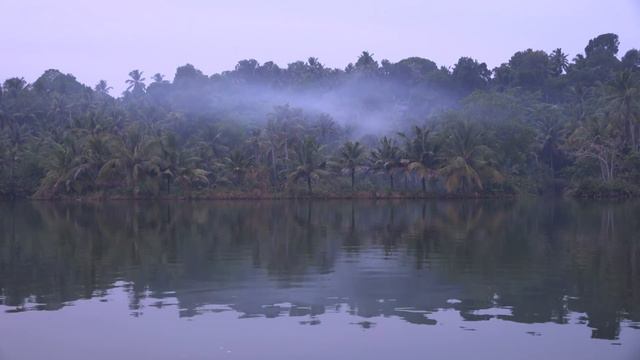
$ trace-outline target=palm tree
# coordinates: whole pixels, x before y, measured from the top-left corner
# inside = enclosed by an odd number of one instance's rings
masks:
[[[168,180],[175,180],[183,191],[185,190],[190,193],[194,185],[198,185],[208,187],[210,183],[209,178],[210,172],[203,169],[198,165],[202,163],[202,158],[194,156],[187,150],[177,149],[174,157],[175,161],[170,168],[166,169],[164,173],[170,172],[166,176]],[[168,181],[168,194],[169,192],[169,183]]]
[[[96,92],[102,95],[108,95],[110,90],[113,88],[110,86],[108,86],[107,82],[104,80],[100,80],[96,85],[94,89],[95,91]]]
[[[174,134],[170,133],[163,137],[160,143],[161,147],[161,174],[164,179],[165,177],[167,188],[167,194],[171,194],[171,184],[178,172],[179,163],[181,159],[182,152],[179,150],[176,137]]]
[[[266,129],[267,134],[275,144],[276,148],[283,147],[284,165],[288,170],[289,162],[289,144],[300,138],[301,134],[305,131],[304,124],[304,115],[301,108],[293,108],[288,105],[283,106],[276,106],[273,112],[269,114]]]
[[[562,52],[562,49],[558,48],[554,50],[549,55],[549,61],[550,71],[553,76],[559,76],[568,69],[569,62],[566,54]]]
[[[318,118],[314,126],[314,129],[321,143],[324,144],[328,142],[327,140],[334,136],[338,132],[337,125],[330,115],[323,113]]]
[[[181,188],[185,189],[190,192],[194,185],[201,185],[206,187],[209,186],[209,172],[196,166],[196,158],[180,158],[183,159],[177,169],[177,174],[176,178],[178,183],[180,184]]]
[[[436,163],[436,154],[438,147],[430,142],[428,140],[431,130],[424,127],[414,126],[412,138],[402,133],[398,134],[405,139],[405,154],[408,159],[407,170],[415,173],[420,176],[422,189],[423,193],[426,193],[426,179],[432,179],[438,174],[435,169]]]
[[[444,166],[438,171],[445,177],[445,186],[449,192],[458,191],[465,193],[473,189],[483,190],[484,181],[489,180],[502,181],[502,176],[487,159],[491,151],[483,142],[483,133],[474,125],[467,121],[459,120],[455,121],[447,131],[448,135],[443,160]]]
[[[127,85],[128,83],[127,91],[133,93],[131,94],[138,95],[144,93],[145,87],[146,87],[144,81],[146,80],[143,76],[143,72],[138,70],[134,70],[129,73],[130,79],[125,80]]]
[[[391,192],[394,188],[394,170],[399,166],[400,152],[394,140],[393,140],[385,136],[380,141],[379,145],[375,150],[371,152],[371,158],[374,168],[385,172],[389,177]]]
[[[32,138],[29,127],[25,124],[20,125],[17,121],[11,121],[7,127],[3,129],[2,135],[4,135],[2,141],[4,144],[5,151],[2,155],[4,158],[4,167],[8,168],[7,187],[7,192],[12,198],[15,197],[18,187],[18,180],[17,172],[20,165],[21,161],[25,156],[27,154],[35,156],[37,152],[30,151],[28,144],[29,139]]]
[[[339,152],[339,161],[343,169],[348,169],[350,173],[351,183],[351,191],[354,192],[355,180],[355,173],[357,166],[361,165],[363,161],[364,148],[359,142],[355,142],[347,141],[342,147]]]
[[[161,171],[162,155],[162,146],[159,139],[145,135],[139,129],[131,129],[125,136],[114,138],[110,145],[113,158],[107,161],[99,171],[98,178],[103,179],[116,174],[121,174],[125,176],[126,183],[129,189],[133,189],[135,195],[139,192],[139,183],[145,176],[154,175],[160,175]]]
[[[623,122],[628,141],[633,151],[638,149],[637,129],[635,124],[640,113],[640,87],[638,81],[630,70],[625,70],[617,74],[615,79],[608,88],[609,95],[605,98],[611,107],[620,117]]]
[[[269,144],[268,139],[266,139],[261,129],[257,128],[254,128],[249,131],[249,135],[246,141],[246,145],[250,150],[253,159],[256,163],[267,162],[268,160],[268,156]]]
[[[376,72],[378,69],[378,63],[374,60],[373,55],[375,55],[367,51],[363,51],[356,61],[355,65],[355,69],[365,72],[372,73]]]
[[[548,162],[549,167],[551,171],[552,178],[555,179],[557,158],[561,153],[562,140],[565,134],[565,125],[560,114],[558,109],[552,106],[544,106],[540,111],[540,116],[534,119],[533,124],[537,132],[536,140],[538,151],[544,162]]]
[[[82,140],[82,152],[78,154],[73,168],[70,174],[69,185],[77,192],[81,192],[86,189],[96,187],[96,180],[99,172],[102,167],[111,156],[111,152],[109,146],[110,137],[103,133],[98,132],[80,131],[80,139],[85,138]]]
[[[245,152],[240,149],[234,149],[229,155],[224,158],[224,165],[231,174],[232,174],[233,180],[237,185],[242,185],[244,182],[245,175],[253,163],[253,159],[245,154]]]
[[[44,166],[46,170],[46,174],[38,191],[37,196],[51,196],[59,193],[63,190],[67,192],[72,190],[71,186],[74,179],[78,177],[77,170],[82,167],[82,162],[77,144],[72,139],[68,138],[62,143],[50,142],[48,156],[45,160]]]
[[[161,147],[161,159],[159,164],[162,177],[166,180],[167,194],[171,194],[171,186],[172,182],[177,181],[181,188],[190,192],[194,184],[200,184],[208,186],[209,182],[208,175],[211,173],[197,166],[203,162],[200,157],[193,155],[193,151],[179,146],[176,136],[171,133],[167,133],[162,139],[160,143]]]
[[[322,158],[321,153],[322,147],[311,137],[307,137],[307,138],[297,143],[294,149],[295,150],[297,166],[293,171],[289,173],[288,178],[290,182],[294,183],[301,179],[305,179],[306,181],[309,194],[312,194],[312,179],[316,179],[327,174],[326,167],[326,163]]]
[[[153,79],[154,83],[163,83],[167,82],[164,78],[165,76],[159,73],[157,73],[152,76],[152,81]]]

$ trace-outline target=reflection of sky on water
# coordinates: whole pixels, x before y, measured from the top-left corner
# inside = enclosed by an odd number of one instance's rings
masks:
[[[591,340],[589,328],[584,326],[581,319],[584,314],[569,313],[566,324],[546,323],[527,324],[501,320],[500,316],[509,314],[509,308],[494,308],[474,311],[478,315],[491,317],[485,321],[465,321],[458,310],[448,307],[426,312],[406,308],[396,310],[430,318],[430,326],[423,326],[401,320],[396,316],[383,315],[364,317],[352,313],[349,303],[340,303],[338,299],[325,299],[333,305],[320,313],[314,313],[313,309],[288,303],[272,304],[264,308],[278,308],[278,317],[269,317],[267,312],[257,316],[248,316],[235,310],[233,305],[204,305],[198,309],[200,317],[181,317],[177,298],[165,297],[160,307],[152,297],[142,300],[139,317],[131,317],[128,312],[130,294],[120,287],[109,290],[104,302],[93,300],[79,300],[61,310],[52,312],[27,312],[3,317],[0,329],[0,339],[7,339],[19,334],[20,342],[0,342],[0,359],[14,359],[16,354],[25,359],[59,358],[72,360],[90,357],[97,360],[118,358],[165,359],[320,359],[387,359],[391,358],[414,359],[451,359],[459,358],[492,359],[498,358],[513,359],[571,358],[590,359],[631,359],[640,349],[640,332],[623,325],[619,340]],[[48,326],[39,326],[46,320]]]

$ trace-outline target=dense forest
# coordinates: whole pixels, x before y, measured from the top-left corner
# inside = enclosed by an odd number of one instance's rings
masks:
[[[21,77],[6,79],[0,92],[0,196],[48,198],[73,197],[187,197],[358,196],[494,196],[517,194],[564,194],[583,197],[640,196],[640,53],[636,48],[619,55],[619,40],[616,34],[603,34],[589,41],[583,53],[570,60],[563,51],[521,50],[492,71],[486,64],[465,56],[451,67],[439,66],[426,58],[412,57],[393,63],[387,60],[378,61],[366,51],[344,69],[327,68],[315,57],[280,67],[271,61],[262,64],[252,59],[239,61],[234,70],[208,76],[189,64],[178,68],[172,82],[159,73],[147,80],[141,70],[130,71],[125,93],[115,98],[105,80],[91,88],[77,81],[73,75],[50,69],[30,85]]]

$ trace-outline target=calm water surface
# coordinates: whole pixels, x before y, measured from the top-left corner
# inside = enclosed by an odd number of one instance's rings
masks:
[[[0,204],[0,359],[463,359],[640,359],[640,202],[586,203],[555,200],[485,201],[423,201],[211,202],[70,204],[21,202]]]

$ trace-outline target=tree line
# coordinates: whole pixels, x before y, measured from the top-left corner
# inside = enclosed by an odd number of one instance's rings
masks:
[[[327,68],[315,57],[280,67],[272,62],[241,60],[234,70],[208,76],[189,64],[178,68],[172,82],[157,73],[148,82],[141,70],[131,70],[122,96],[114,97],[106,80],[91,88],[52,68],[30,84],[18,77],[5,80],[0,91],[0,196],[9,197],[121,196],[125,197],[192,196],[340,195],[393,194],[412,196],[468,196],[525,193],[551,193],[593,197],[639,195],[640,173],[640,52],[634,48],[619,57],[619,40],[616,34],[603,34],[589,41],[584,52],[570,61],[562,49],[518,51],[506,62],[492,70],[473,58],[463,57],[452,67],[437,66],[431,59],[412,57],[393,63],[387,60],[378,61],[366,51],[344,69]]]

